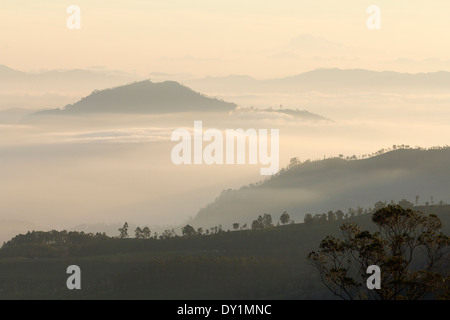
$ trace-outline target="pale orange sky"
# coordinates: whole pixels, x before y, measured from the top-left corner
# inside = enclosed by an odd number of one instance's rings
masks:
[[[76,0],[72,2],[56,0],[2,0],[0,11],[0,64],[24,71],[101,67],[147,75],[151,72],[186,73],[200,76],[209,75],[246,74],[259,78],[266,78],[291,75],[317,68],[359,68],[408,72],[426,72],[450,69],[450,0],[425,1],[391,0],[364,1],[358,0],[336,1],[326,0],[310,1],[288,0],[279,1],[243,0],[167,0],[155,1],[133,0]],[[66,29],[67,7],[74,4],[81,8],[81,30]],[[381,30],[367,30],[367,7],[374,4],[381,8]]]

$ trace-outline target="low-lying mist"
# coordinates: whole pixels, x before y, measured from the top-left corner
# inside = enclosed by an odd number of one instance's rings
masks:
[[[185,113],[158,115],[96,114],[69,116],[26,117],[15,123],[0,124],[0,199],[1,203],[0,216],[9,231],[15,228],[22,233],[29,229],[70,228],[78,224],[113,223],[131,223],[154,226],[179,225],[196,215],[198,210],[214,200],[222,190],[239,187],[266,178],[259,173],[261,165],[174,165],[171,160],[171,151],[176,143],[170,141],[172,130],[182,127],[192,131],[195,119],[203,121],[203,129],[280,129],[280,169],[288,164],[291,157],[299,157],[300,161],[342,155],[348,156],[371,154],[379,149],[399,144],[427,147],[437,145],[447,145],[450,134],[448,106],[450,97],[438,96],[432,97],[394,96],[322,97],[312,94],[297,100],[293,96],[282,108],[304,106],[306,110],[325,116],[333,121],[313,121],[298,119],[285,114],[257,111],[250,113]],[[266,104],[260,103],[264,96],[251,101],[247,99],[238,102],[265,107],[280,97],[271,97]],[[0,241],[6,240],[12,235],[0,228]]]

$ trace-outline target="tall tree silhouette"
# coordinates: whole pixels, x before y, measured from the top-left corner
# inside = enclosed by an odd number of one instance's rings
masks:
[[[308,259],[317,269],[325,286],[336,295],[344,299],[418,299],[439,294],[444,285],[448,285],[448,279],[442,274],[438,263],[442,258],[445,250],[450,244],[450,238],[441,232],[441,221],[434,215],[425,215],[419,212],[403,208],[398,205],[390,205],[377,211],[373,215],[372,220],[378,227],[379,231],[372,233],[368,231],[363,231],[355,224],[344,224],[341,228],[344,238],[340,239],[330,236],[326,237],[320,244],[320,250],[309,254]],[[381,289],[367,290],[365,281],[367,277],[366,270],[371,265],[378,265],[381,270]]]
[[[280,222],[284,225],[288,223],[289,223],[290,219],[290,216],[289,215],[285,210],[282,215],[280,217]]]
[[[121,239],[128,238],[128,225],[126,221],[123,227],[118,229],[118,230],[120,233],[119,238]]]

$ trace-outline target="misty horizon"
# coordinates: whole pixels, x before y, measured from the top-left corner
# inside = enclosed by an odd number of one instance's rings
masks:
[[[447,145],[448,127],[444,113],[448,99],[446,94],[427,93],[423,94],[390,94],[350,93],[339,95],[312,93],[300,96],[310,103],[269,105],[260,103],[260,97],[247,98],[251,103],[235,108],[231,107],[218,119],[216,113],[207,111],[214,99],[209,94],[205,111],[174,113],[170,106],[165,113],[153,114],[159,104],[142,104],[142,114],[127,113],[125,106],[121,115],[112,113],[74,113],[68,117],[53,114],[34,116],[28,113],[12,119],[0,126],[5,138],[0,140],[4,170],[11,183],[4,193],[4,218],[11,220],[22,220],[41,229],[69,229],[81,224],[119,224],[123,222],[156,226],[178,226],[192,218],[203,208],[213,201],[223,190],[236,189],[260,180],[258,166],[246,165],[241,167],[225,166],[175,167],[170,160],[171,147],[170,136],[173,130],[180,127],[191,128],[196,120],[202,120],[206,126],[220,129],[280,128],[280,169],[287,166],[291,158],[297,157],[302,161],[344,156],[371,154],[375,151],[395,145],[430,147]],[[108,95],[116,90],[132,89],[138,82],[101,91],[107,99],[100,103],[108,107]],[[46,190],[38,186],[50,176],[53,182]],[[20,203],[21,193],[16,193],[18,186],[28,195],[25,203]],[[425,109],[421,105],[423,99],[436,102]],[[97,93],[95,89],[92,94],[80,100],[88,103]],[[328,103],[331,99],[343,102],[338,108]],[[314,112],[332,121],[322,121],[314,116]],[[307,110],[297,116],[287,110]],[[78,102],[71,100],[72,109],[77,110]],[[194,186],[176,181],[196,181]],[[168,90],[183,88],[174,83]],[[175,196],[180,202],[168,205]],[[172,99],[170,95],[162,95],[160,99]],[[153,166],[161,176],[154,176]],[[369,104],[364,107],[358,106],[359,102]],[[98,108],[95,103],[87,108]],[[136,171],[135,165],[145,171]],[[143,98],[147,89],[142,87]],[[276,94],[271,99],[275,100],[280,98]],[[419,125],[423,131],[415,130]],[[289,98],[298,101],[294,95]],[[352,88],[357,93],[360,88]],[[165,181],[163,189],[160,181]]]

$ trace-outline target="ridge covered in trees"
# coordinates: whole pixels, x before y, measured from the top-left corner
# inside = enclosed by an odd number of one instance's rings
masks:
[[[422,196],[417,204],[437,204],[440,199],[447,199],[448,180],[450,182],[450,172],[448,168],[450,161],[450,150],[449,146],[428,148],[412,147],[405,145],[395,145],[370,154],[346,157],[342,154],[337,156],[301,161],[297,158],[292,158],[289,165],[281,170],[275,175],[239,188],[224,190],[215,200],[199,210],[197,214],[189,223],[193,225],[204,227],[210,225],[221,224],[227,228],[235,222],[245,223],[262,213],[271,214],[274,218],[281,211],[287,211],[294,220],[303,221],[305,213],[327,213],[330,208],[368,207],[380,199],[392,199],[397,202],[404,198],[414,202],[411,198],[418,194]],[[429,198],[434,194],[434,199]]]

